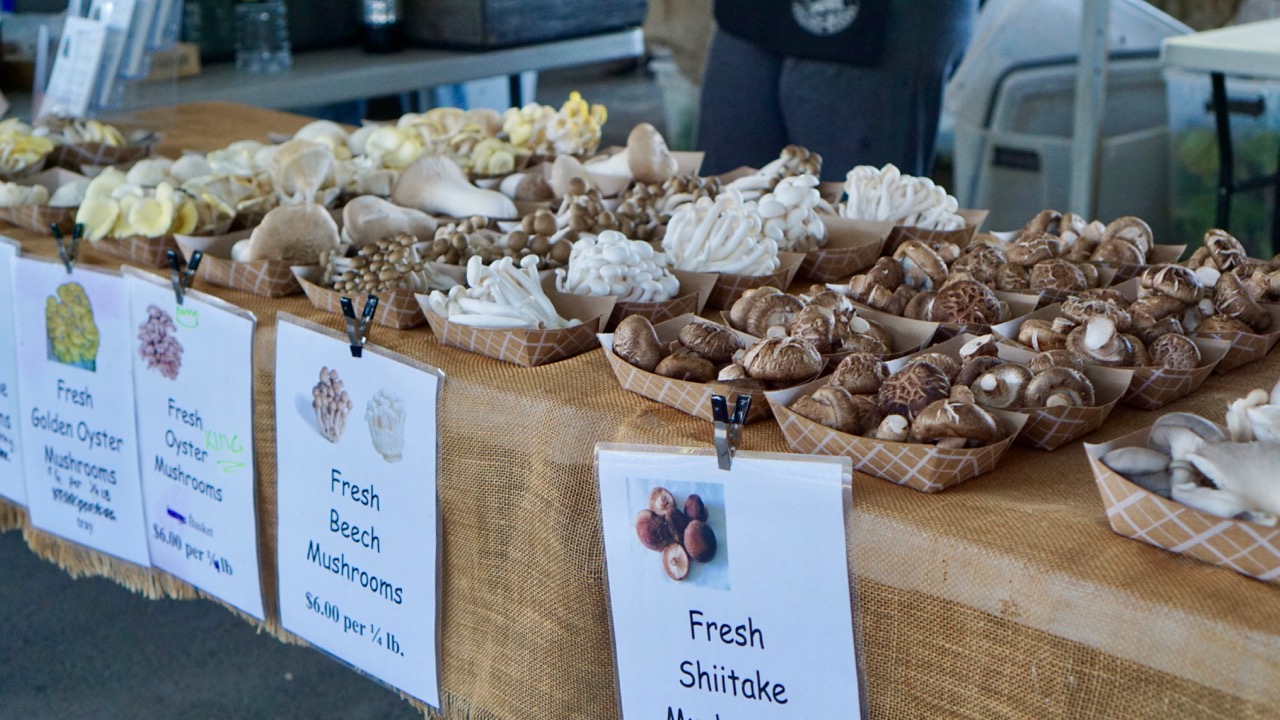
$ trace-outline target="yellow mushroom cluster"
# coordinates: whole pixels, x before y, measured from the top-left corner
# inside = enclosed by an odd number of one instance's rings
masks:
[[[47,335],[50,342],[50,351],[56,360],[65,364],[82,365],[95,362],[99,347],[99,332],[94,322],[93,311],[87,294],[79,283],[69,282],[58,286],[55,296],[48,297],[46,303],[46,315]]]
[[[578,92],[574,91],[558,111],[548,106],[531,103],[519,108],[509,108],[503,116],[502,129],[511,143],[517,147],[541,156],[566,155],[588,155],[595,152],[601,139],[602,127],[607,119],[607,111],[604,105],[587,103]]]
[[[169,234],[192,234],[201,223],[202,215],[196,199],[167,182],[160,182],[154,189],[128,183],[124,173],[108,168],[90,182],[84,199],[77,212],[76,222],[84,225],[85,237],[94,242],[109,237],[120,238],[136,236],[159,237]],[[206,208],[205,215],[212,215],[212,209]]]
[[[54,142],[47,137],[35,134],[32,127],[13,118],[0,122],[0,173],[11,174],[18,173],[43,161],[54,149]]]

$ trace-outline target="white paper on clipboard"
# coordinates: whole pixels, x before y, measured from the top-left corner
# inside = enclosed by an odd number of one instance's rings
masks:
[[[62,36],[57,49],[50,78],[38,116],[85,117],[95,96],[96,81],[98,77],[107,37],[107,29],[104,23],[86,18],[71,16],[66,19]]]

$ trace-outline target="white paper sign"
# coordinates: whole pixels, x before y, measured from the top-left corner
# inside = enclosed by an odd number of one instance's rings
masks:
[[[731,471],[719,471],[714,453],[600,444],[597,451],[608,582],[623,719],[766,720],[773,718],[860,718],[846,546],[843,496],[852,471],[849,459],[738,452]]]
[[[108,29],[105,23],[80,17],[68,16],[65,21],[61,38],[57,49],[52,71],[39,112],[39,116],[86,117],[91,107],[95,92],[96,83],[105,51]]]
[[[408,359],[369,346],[360,358],[352,358],[346,338],[282,314],[277,323],[276,377],[278,553],[281,618],[285,628],[386,683],[433,706],[438,706],[438,530],[436,480],[437,458],[437,405],[442,375]]]
[[[13,284],[14,280],[13,265],[16,259],[18,246],[8,238],[0,237],[0,498],[22,506],[26,504],[26,498],[22,460],[22,446],[19,436],[19,420],[16,336],[14,324],[15,300]]]
[[[135,348],[133,360],[141,467],[151,563],[257,618],[264,618],[258,563],[252,407],[254,316],[201,293],[189,290],[180,306],[171,287],[163,278],[126,268]]]
[[[20,256],[15,267],[16,313],[18,344],[21,420],[28,505],[34,527],[144,566],[149,564],[137,451],[132,366],[135,338],[129,324],[129,298],[122,276],[78,265],[69,275],[61,263]]]

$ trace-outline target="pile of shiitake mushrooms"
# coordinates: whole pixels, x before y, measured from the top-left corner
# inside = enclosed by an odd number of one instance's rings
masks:
[[[635,529],[640,542],[647,548],[661,553],[663,571],[674,581],[685,581],[694,562],[708,563],[713,560],[717,551],[717,537],[708,522],[708,512],[699,494],[689,494],[681,507],[674,496],[667,488],[655,487],[650,492],[648,506],[639,512],[635,520]]]
[[[855,307],[845,296],[816,284],[808,294],[790,295],[770,285],[746,291],[732,306],[728,314],[729,323],[734,328],[756,337],[766,336],[772,327],[781,327],[787,335],[811,342],[820,353],[867,352],[882,356],[893,353],[892,335],[882,325],[857,315]]]
[[[719,381],[745,391],[792,386],[816,377],[825,365],[825,360],[813,344],[801,338],[788,337],[775,327],[768,336],[748,346],[743,339],[729,328],[696,318],[680,329],[678,340],[671,343],[661,343],[652,324],[644,316],[632,315],[625,318],[614,331],[613,350],[618,356],[640,369],[675,379],[702,383]]]

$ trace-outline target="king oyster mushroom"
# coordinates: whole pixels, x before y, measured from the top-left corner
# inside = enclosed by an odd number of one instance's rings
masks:
[[[358,248],[375,241],[402,234],[408,234],[420,240],[427,240],[433,237],[437,228],[436,220],[422,211],[400,206],[373,195],[363,195],[350,200],[343,209],[343,227],[341,233],[342,239]]]
[[[514,203],[501,192],[479,188],[470,183],[462,169],[452,159],[442,156],[422,156],[407,166],[397,180],[392,192],[392,201],[398,205],[414,208],[427,213],[456,217],[478,216],[499,219],[513,219],[519,217]]]

